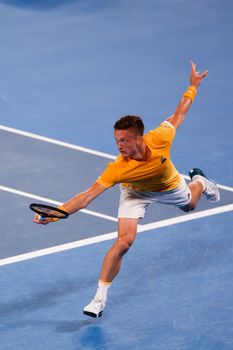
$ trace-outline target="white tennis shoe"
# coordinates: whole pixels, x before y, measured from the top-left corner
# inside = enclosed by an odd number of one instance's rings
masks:
[[[204,180],[206,187],[204,193],[208,201],[213,203],[214,202],[219,202],[220,200],[220,194],[217,186],[213,180],[208,179],[202,170],[198,168],[194,168],[189,171],[190,179],[193,181],[200,179]]]
[[[84,314],[91,317],[97,318],[101,317],[106,304],[106,302],[102,300],[98,299],[100,298],[95,298],[86,306],[85,306],[83,310],[83,314]]]

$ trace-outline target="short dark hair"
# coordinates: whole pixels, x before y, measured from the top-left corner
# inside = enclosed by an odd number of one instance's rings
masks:
[[[123,117],[122,116],[119,120],[118,119],[114,125],[114,129],[117,130],[124,130],[131,129],[137,133],[138,135],[142,136],[144,132],[144,124],[142,120],[139,116],[131,115],[127,115]]]

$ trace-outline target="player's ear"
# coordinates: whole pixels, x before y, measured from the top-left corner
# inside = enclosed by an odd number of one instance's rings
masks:
[[[137,135],[137,142],[141,144],[143,140],[143,136],[139,135],[138,137]]]

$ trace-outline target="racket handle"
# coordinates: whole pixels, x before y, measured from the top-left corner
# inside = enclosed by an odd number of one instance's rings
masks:
[[[39,221],[43,221],[47,218],[42,217],[44,216],[38,215],[38,219]],[[52,218],[52,221],[55,222],[61,220],[58,218]]]

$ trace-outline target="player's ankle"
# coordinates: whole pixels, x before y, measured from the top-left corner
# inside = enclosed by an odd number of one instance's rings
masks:
[[[98,281],[98,286],[94,299],[98,299],[104,302],[105,303],[106,303],[108,291],[110,286],[111,286],[111,282],[105,282],[101,280]]]

